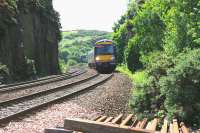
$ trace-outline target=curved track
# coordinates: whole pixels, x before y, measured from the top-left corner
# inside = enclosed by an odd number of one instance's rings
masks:
[[[9,100],[5,102],[0,103],[0,113],[1,111],[0,119],[0,123],[7,121],[8,121],[16,116],[20,115],[33,110],[37,108],[64,98],[69,98],[69,97],[79,93],[90,88],[94,87],[107,80],[112,76],[112,74],[104,75],[94,74],[96,75],[91,76],[76,82],[69,84],[60,86],[50,90],[37,93],[37,94],[27,96],[18,98],[16,99]]]
[[[78,70],[80,71],[76,71],[69,73],[55,76],[44,78],[37,80],[30,81],[24,82],[13,84],[7,85],[0,88],[0,93],[6,93],[12,91],[23,89],[25,89],[31,87],[37,86],[50,83],[53,82],[54,82],[67,79],[80,75],[86,72],[86,70]]]
[[[95,77],[99,75],[96,73],[92,74],[88,72],[83,75],[77,76],[73,78],[61,81],[55,82],[54,82],[47,84],[39,86],[23,89],[24,90],[19,89],[15,91],[10,91],[9,93],[5,92],[6,93],[0,93],[0,106],[1,106],[8,103],[12,101],[20,100],[21,99],[30,97],[45,94],[51,92],[57,91],[58,89],[62,89],[62,87],[68,87],[74,85],[79,84]]]
[[[16,86],[20,85],[24,85],[25,84],[37,82],[50,79],[57,78],[57,77],[70,75],[77,72],[78,71],[71,71],[73,72],[66,73],[59,75],[53,75],[40,78],[32,80],[22,82],[7,84],[0,84],[0,89],[5,88]]]

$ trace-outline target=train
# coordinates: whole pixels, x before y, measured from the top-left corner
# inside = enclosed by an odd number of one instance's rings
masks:
[[[88,66],[95,69],[100,73],[111,73],[115,70],[116,66],[116,50],[112,40],[104,39],[96,42],[94,46],[94,49],[88,53]]]

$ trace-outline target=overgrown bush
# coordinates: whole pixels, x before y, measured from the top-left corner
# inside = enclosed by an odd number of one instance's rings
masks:
[[[75,60],[69,59],[67,65],[70,66],[76,65],[77,63]]]
[[[6,65],[5,65],[0,62],[0,82],[3,83],[7,82],[9,77],[9,70]]]
[[[177,117],[185,121],[195,123],[199,125],[200,125],[200,72],[200,49],[196,49],[198,50],[192,50],[185,53],[180,53],[174,61],[175,66],[174,67],[167,70],[167,76],[165,76],[161,78],[159,83],[161,90],[162,96],[163,94],[166,98],[164,102],[165,109],[166,109],[167,114],[168,118]]]
[[[127,49],[126,48],[125,54],[127,65],[127,66],[132,72],[140,69],[144,66],[143,65],[140,60],[139,46],[137,44],[133,45],[135,44],[130,45],[130,43]]]
[[[148,78],[142,82],[136,83],[132,93],[132,98],[130,104],[133,109],[135,113],[145,115],[147,111],[150,118],[155,115],[159,115],[159,112],[163,112],[170,120],[175,117],[190,124],[193,123],[200,125],[200,98],[199,100],[200,92],[200,49],[196,50],[187,50],[187,52],[182,52],[177,56],[173,58],[164,54],[160,54],[160,55],[151,59],[151,61],[147,67]]]
[[[68,67],[65,61],[61,59],[59,59],[59,66],[62,73],[66,73],[68,69]]]
[[[160,91],[158,82],[159,80],[162,76],[166,76],[167,72],[168,69],[173,66],[172,57],[166,55],[161,53],[156,53],[149,55],[149,58],[145,60],[147,60],[148,64],[146,64],[146,72],[148,76],[143,82],[140,82],[136,83],[133,95],[132,105],[130,106],[135,107],[135,111],[138,112],[138,111],[143,112],[147,110],[151,111],[149,112],[154,112],[161,108],[161,101],[163,101],[163,96],[160,95]],[[149,104],[145,104],[149,106],[141,107],[140,107],[139,102],[143,102],[142,103],[146,102]],[[142,96],[147,97],[145,98],[140,98]],[[137,108],[138,108],[142,108],[138,110]],[[147,101],[143,101],[143,99],[145,100]],[[139,97],[138,96],[139,94]]]

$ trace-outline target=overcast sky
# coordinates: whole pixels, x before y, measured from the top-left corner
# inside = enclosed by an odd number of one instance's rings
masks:
[[[85,29],[92,29],[108,31],[112,31],[112,27],[114,22],[118,20],[123,13],[125,13],[127,6],[127,0],[53,0],[53,3],[55,10],[59,12],[61,17],[62,30],[66,30]]]

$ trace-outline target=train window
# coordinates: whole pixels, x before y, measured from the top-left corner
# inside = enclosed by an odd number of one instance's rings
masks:
[[[113,45],[102,45],[100,46],[96,46],[95,49],[95,55],[108,54],[114,54],[114,49]]]

